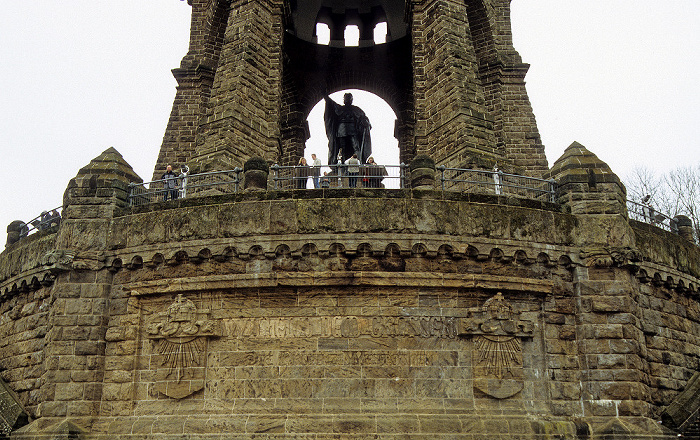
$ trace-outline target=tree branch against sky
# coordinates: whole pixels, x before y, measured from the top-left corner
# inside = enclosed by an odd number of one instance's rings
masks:
[[[654,171],[647,167],[638,167],[632,170],[624,180],[627,190],[628,199],[641,204],[648,206],[670,218],[680,215],[688,216],[693,223],[693,227],[696,239],[700,237],[700,163],[694,166],[679,167],[666,172]]]

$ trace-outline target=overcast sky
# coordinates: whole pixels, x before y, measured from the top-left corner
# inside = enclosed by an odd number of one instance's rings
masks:
[[[78,170],[109,147],[115,147],[142,178],[150,179],[172,105],[176,84],[170,72],[188,51],[190,7],[182,0],[125,0],[117,3],[106,0],[5,0],[0,7],[0,90],[0,158],[4,176],[0,194],[0,226],[3,238],[6,225],[14,219],[30,220],[43,210],[60,206],[65,187]],[[700,30],[700,0],[512,0],[514,46],[531,67],[525,81],[551,167],[569,144],[577,140],[609,164],[621,178],[637,165],[663,170],[700,163],[700,122],[697,115],[700,102]],[[370,116],[377,138],[383,126],[393,130],[393,116]],[[313,148],[322,150],[321,159],[326,161],[323,133],[309,140],[307,158]],[[387,111],[358,95],[355,103],[365,110]],[[320,125],[320,113],[312,113],[310,123]],[[375,157],[381,145],[391,144],[375,140]]]

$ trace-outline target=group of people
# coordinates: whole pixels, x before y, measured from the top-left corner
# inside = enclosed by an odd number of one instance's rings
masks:
[[[170,198],[170,200],[176,200],[182,193],[182,197],[185,197],[186,186],[189,169],[186,165],[183,165],[179,175],[172,171],[172,165],[167,165],[165,173],[161,177],[164,187],[163,200],[166,201]],[[181,180],[182,186],[177,182]]]
[[[369,188],[380,188],[382,180],[387,174],[385,167],[378,165],[371,156],[367,159],[367,163],[363,165],[356,154],[352,154],[348,159],[341,163],[346,166],[339,166],[338,162],[331,166],[332,173],[325,172],[321,176],[321,161],[317,158],[316,154],[311,154],[311,164],[302,156],[294,170],[294,187],[297,189],[306,189],[308,178],[311,176],[314,188],[326,188],[330,187],[330,181],[331,177],[347,176],[349,188],[356,188],[358,185],[358,181],[362,181],[362,187]]]

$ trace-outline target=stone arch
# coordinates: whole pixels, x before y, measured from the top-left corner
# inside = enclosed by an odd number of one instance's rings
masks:
[[[389,243],[385,248],[384,253],[385,257],[399,257],[401,253],[401,250],[399,245],[395,243]]]
[[[301,252],[302,256],[306,257],[313,254],[313,255],[317,255],[318,254],[318,250],[317,246],[313,243],[308,243],[304,245],[303,245],[301,249]]]
[[[110,269],[112,272],[116,272],[120,270],[122,268],[123,264],[122,259],[120,258],[116,258],[111,261],[110,265]]]
[[[286,34],[284,44],[285,59],[282,81],[282,109],[280,154],[279,161],[281,165],[295,165],[295,159],[302,155],[309,132],[307,117],[316,104],[323,99],[324,94],[347,89],[358,89],[372,93],[384,100],[396,114],[395,135],[398,139],[400,160],[406,162],[415,154],[410,148],[414,124],[412,117],[413,99],[411,53],[411,42],[408,36],[384,44],[371,47],[339,47],[323,46]]]
[[[282,257],[283,258],[287,258],[291,257],[291,250],[289,246],[285,244],[281,244],[276,247],[275,252],[276,257],[278,258]]]
[[[453,246],[452,246],[448,244],[443,244],[438,247],[437,253],[440,258],[444,258],[451,259],[453,258],[454,250]]]
[[[522,264],[527,264],[528,262],[528,257],[526,251],[522,250],[516,250],[514,254],[514,258],[517,263]]]
[[[132,258],[130,262],[130,263],[126,265],[127,268],[131,270],[138,269],[142,267],[143,265],[143,259],[141,256],[137,255],[133,257]]]
[[[480,66],[485,65],[496,60],[497,56],[496,44],[489,15],[483,0],[466,0],[467,12],[467,17],[469,25],[469,31],[474,49]]]
[[[212,253],[210,249],[208,248],[204,248],[199,251],[195,257],[190,258],[190,262],[191,261],[196,264],[199,264],[212,258]]]
[[[213,258],[217,261],[222,262],[229,260],[237,255],[238,253],[236,248],[230,246],[226,246],[221,252],[214,255],[213,254]]]
[[[365,243],[360,243],[357,248],[357,254],[362,257],[368,257],[372,255],[372,247],[370,243],[369,243],[363,242]]]
[[[29,283],[32,290],[38,290],[40,287],[41,289],[41,284],[38,278],[39,277],[33,276],[30,281],[30,283]]]
[[[178,265],[189,262],[189,256],[187,252],[183,250],[181,250],[176,252],[170,260],[168,260],[168,264],[173,265]]]
[[[249,249],[248,253],[251,259],[252,258],[264,258],[265,255],[263,247],[259,245],[254,245],[249,248]]]
[[[412,248],[411,251],[414,256],[423,257],[427,256],[428,252],[427,246],[422,243],[415,243]]]
[[[154,267],[161,265],[165,262],[165,258],[163,254],[161,253],[155,253],[151,259],[149,266]]]
[[[536,256],[537,263],[545,266],[549,266],[550,264],[550,259],[549,255],[543,252],[541,252]]]
[[[492,248],[490,252],[489,257],[491,260],[496,261],[500,261],[504,256],[504,252],[499,248]]]
[[[332,255],[339,255],[344,253],[345,251],[345,247],[343,244],[339,243],[332,243],[329,247],[329,254]]]
[[[571,259],[568,255],[561,255],[558,260],[558,264],[563,267],[567,268],[571,267],[573,263]]]

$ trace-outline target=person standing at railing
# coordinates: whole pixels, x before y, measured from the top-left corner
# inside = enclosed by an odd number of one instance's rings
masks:
[[[385,167],[379,165],[374,161],[373,157],[369,157],[367,161],[366,167],[364,167],[363,180],[363,186],[370,188],[381,188],[381,182],[387,174]]]
[[[310,173],[310,169],[305,158],[301,157],[299,161],[298,165],[295,169],[295,176],[294,180],[296,189],[306,189],[307,183],[308,178]]]
[[[163,201],[167,201],[169,196],[171,200],[177,199],[179,194],[178,185],[178,177],[172,170],[172,166],[167,164],[166,172],[160,177],[164,184],[164,188],[165,192]]]
[[[181,198],[185,198],[186,196],[188,179],[189,171],[189,167],[186,165],[182,165],[181,170],[181,174],[177,177],[179,178],[181,183],[180,194],[179,194]]]
[[[317,158],[316,154],[311,154],[312,162],[311,166],[312,164],[311,172],[314,188],[319,188],[319,181],[320,175],[321,163],[320,159]]]
[[[348,183],[350,188],[355,188],[357,185],[357,181],[360,169],[359,167],[360,163],[357,154],[353,154],[345,163],[349,167],[347,168],[348,174]]]

